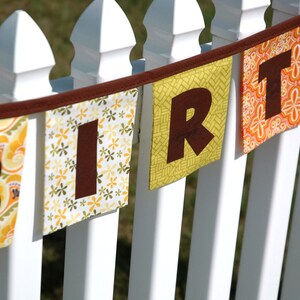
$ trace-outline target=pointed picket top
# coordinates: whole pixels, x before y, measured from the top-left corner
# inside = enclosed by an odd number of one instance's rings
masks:
[[[274,11],[273,14],[273,24],[277,24],[294,16],[296,16],[300,14],[300,0],[273,0],[272,3],[272,7]]]
[[[300,14],[300,1],[298,0],[273,0],[272,3],[272,8],[279,11],[284,12],[292,16],[296,16]]]
[[[270,0],[238,0],[240,1],[232,0],[227,1],[221,0],[213,0],[214,6],[215,4],[216,14],[212,22],[211,29],[212,34],[216,36],[221,37],[230,41],[235,41],[244,38],[257,32],[265,28],[264,15],[266,9],[270,4]]]
[[[23,11],[16,11],[4,22],[0,28],[0,94],[2,99],[11,99],[22,100],[48,94],[52,91],[49,81],[49,74],[52,68],[55,63],[52,51],[46,38],[43,33],[37,25],[27,13]]]
[[[147,40],[144,47],[144,55],[147,60],[153,61],[154,65],[150,67],[155,67],[192,56],[196,54],[200,53],[199,40],[199,36],[201,32],[205,27],[202,12],[196,0],[170,0],[160,1],[154,0],[148,10],[144,20],[144,23],[147,30]]]
[[[125,14],[117,3],[113,0],[94,0],[83,13],[76,24],[71,35],[71,40],[75,49],[75,56],[72,65],[72,75],[75,79],[75,87],[93,84],[112,79],[128,75],[131,71],[131,66],[129,58],[130,53],[135,43],[135,37],[131,26]]]

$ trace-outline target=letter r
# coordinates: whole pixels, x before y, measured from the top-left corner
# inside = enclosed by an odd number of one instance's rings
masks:
[[[205,128],[202,124],[209,112],[212,101],[212,97],[210,91],[204,88],[194,88],[177,96],[172,99],[169,141],[167,159],[167,163],[170,163],[184,157],[184,143],[186,139],[196,155],[199,155],[202,151],[215,136]],[[188,109],[194,109],[194,114],[191,119],[187,120],[187,113]]]

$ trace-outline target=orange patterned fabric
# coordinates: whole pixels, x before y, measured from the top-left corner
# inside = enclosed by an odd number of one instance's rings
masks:
[[[293,127],[299,125],[300,121],[300,29],[299,27],[247,50],[243,54],[243,65],[242,88],[242,125],[243,147],[244,154],[249,152],[273,136]],[[259,80],[260,72],[264,63],[277,57],[279,57],[291,51],[291,59],[289,67],[283,67],[279,74],[281,83],[280,90],[280,112],[269,117],[266,116],[267,86],[272,81],[267,78]],[[269,100],[271,107],[276,104],[271,96]],[[271,73],[275,67],[270,64]],[[271,86],[268,91],[272,91]]]
[[[25,146],[27,130],[28,119],[25,115],[24,117],[6,119],[0,120],[0,248],[9,246],[13,240],[15,225],[17,217],[19,199],[21,184],[21,178],[25,153]]]

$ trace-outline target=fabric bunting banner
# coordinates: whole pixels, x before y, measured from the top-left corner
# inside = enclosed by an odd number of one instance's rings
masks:
[[[28,120],[27,117],[19,117],[15,118],[0,120],[0,247],[6,247],[12,243],[17,214],[18,203],[20,192],[22,171],[25,152],[25,144]]]
[[[128,200],[129,166],[131,151],[136,102],[138,93],[136,88],[128,91],[98,98],[46,112],[45,178],[44,209],[44,235],[98,214],[109,212],[126,205]]]
[[[300,124],[300,27],[287,32],[247,50],[243,54],[242,101],[242,124],[243,146],[244,153],[248,153],[267,140],[275,135]]]
[[[91,217],[109,212],[127,205],[128,198],[129,167],[136,105],[138,94],[138,88],[152,83],[153,95],[153,115],[149,183],[149,189],[155,189],[185,177],[201,167],[220,159],[225,128],[230,84],[232,56],[241,53],[241,92],[239,100],[241,107],[241,120],[240,128],[242,142],[240,146],[246,154],[275,135],[300,124],[300,27],[300,15],[244,39],[165,66],[130,76],[75,90],[36,99],[0,104],[0,248],[11,244],[16,221],[19,196],[22,195],[21,182],[27,125],[27,116],[36,113],[46,113],[45,132],[44,211],[44,234],[48,234]]]
[[[194,171],[207,164],[219,159],[221,154],[227,110],[228,98],[231,74],[231,68],[232,58],[230,57],[178,74],[154,83],[153,86],[153,131],[150,172],[150,189],[154,189],[170,183],[182,178],[190,174]]]

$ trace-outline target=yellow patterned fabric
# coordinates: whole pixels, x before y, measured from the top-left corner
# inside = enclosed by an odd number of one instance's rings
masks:
[[[19,118],[4,119],[0,121],[0,247],[4,247],[8,246],[12,243],[17,215],[18,204],[20,192],[21,181],[21,177],[25,152],[25,142],[27,129],[28,119],[27,117],[17,117]]]
[[[190,174],[201,167],[219,159],[221,154],[227,111],[231,72],[232,56],[224,59],[184,72],[156,82],[153,85],[153,123],[151,157],[150,174],[150,182],[149,187],[151,190],[166,185],[182,178]]]

